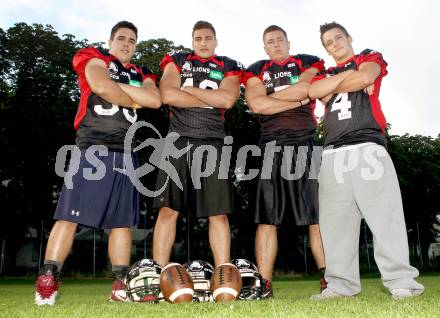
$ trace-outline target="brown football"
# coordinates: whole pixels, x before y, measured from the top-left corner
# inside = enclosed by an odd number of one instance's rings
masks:
[[[211,290],[213,294],[213,297],[216,302],[221,302],[232,301],[237,299],[242,287],[242,281],[240,273],[236,266],[230,263],[224,263],[216,268],[212,279]]]
[[[185,268],[181,265],[177,263],[170,263],[163,268],[160,277],[160,288],[164,296],[169,302],[174,303],[192,302],[193,298],[194,290],[193,282],[190,276]]]

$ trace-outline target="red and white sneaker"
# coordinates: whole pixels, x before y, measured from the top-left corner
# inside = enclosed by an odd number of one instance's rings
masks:
[[[261,297],[262,299],[273,298],[273,291],[271,281],[263,279],[262,282],[263,283],[261,289]]]
[[[57,294],[61,281],[56,279],[52,272],[47,272],[41,275],[37,278],[36,285],[35,300],[35,304],[39,306],[42,305],[54,305],[56,301]]]
[[[321,292],[325,290],[327,287],[327,282],[325,278],[325,269],[323,269],[321,270],[320,285],[320,290]]]
[[[126,286],[125,282],[119,279],[115,279],[113,282],[112,286],[112,290],[109,301],[119,301],[126,302],[130,301],[126,291]]]

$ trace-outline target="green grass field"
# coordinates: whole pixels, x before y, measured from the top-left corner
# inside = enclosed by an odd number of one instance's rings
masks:
[[[126,303],[109,303],[105,300],[109,293],[111,280],[64,280],[57,302],[56,306],[52,307],[48,306],[38,307],[33,304],[34,290],[34,280],[0,279],[0,317],[62,317],[66,318],[75,317],[180,317],[436,317],[440,317],[440,275],[423,275],[419,281],[425,285],[426,291],[422,296],[404,300],[394,300],[389,296],[378,278],[364,278],[362,282],[363,292],[353,299],[337,299],[318,302],[309,300],[309,296],[317,292],[318,288],[317,278],[288,278],[280,279],[274,282],[275,298],[269,300],[245,302],[239,301],[233,303],[223,304],[208,303],[172,305],[168,303],[152,304]]]

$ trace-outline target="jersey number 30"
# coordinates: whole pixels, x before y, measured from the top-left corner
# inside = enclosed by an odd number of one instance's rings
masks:
[[[352,117],[352,113],[350,109],[351,109],[352,105],[351,101],[348,100],[348,93],[339,93],[335,99],[334,103],[333,103],[331,111],[335,111],[340,110],[338,114],[338,119],[341,120],[349,119]]]
[[[94,106],[94,110],[98,115],[107,116],[112,116],[118,112],[119,110],[119,106],[114,104],[112,104],[112,108],[108,109],[104,109],[101,105],[96,105]],[[132,123],[136,122],[137,118],[136,110],[135,109],[133,110],[134,114],[135,115],[130,114],[127,108],[123,108],[122,110],[123,114],[126,119],[127,120]]]

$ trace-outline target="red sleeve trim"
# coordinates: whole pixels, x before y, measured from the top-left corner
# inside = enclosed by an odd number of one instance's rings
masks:
[[[326,78],[326,74],[318,74],[314,76],[310,82],[310,84],[314,83],[315,82]]]
[[[237,76],[241,77],[242,73],[242,71],[228,71],[230,72],[225,72],[224,75],[226,77],[233,76]]]
[[[93,58],[97,58],[102,60],[107,64],[109,63],[110,59],[110,58],[104,55],[97,49],[92,47],[87,47],[89,48],[84,48],[78,51],[74,56],[72,62],[73,67],[74,71],[78,74],[86,72],[85,71],[85,67],[88,61]]]
[[[151,78],[156,85],[157,83],[158,76],[154,74],[148,74],[146,75],[142,74],[142,80],[145,81],[145,80],[150,78],[150,80]]]
[[[145,69],[148,70],[148,73],[144,73],[144,69],[143,68],[136,65],[133,65],[137,72],[141,74],[142,80],[142,82],[146,80],[147,78],[151,78],[156,85],[157,81],[158,76],[153,73],[145,66]]]
[[[386,69],[387,65],[387,64],[383,59],[381,54],[379,53],[370,53],[372,54],[364,55],[359,55],[357,61],[358,66],[365,62],[373,62],[378,64],[381,68],[381,72],[379,76],[379,77],[383,77],[387,75],[388,73]]]
[[[166,66],[170,63],[173,63],[176,67],[178,70],[180,74],[181,72],[181,67],[177,65],[170,55],[168,53],[162,60],[160,64],[160,68],[164,71]]]
[[[246,86],[248,80],[253,77],[259,78],[258,76],[251,72],[247,71],[243,71],[242,73],[241,80],[242,84]]]
[[[324,61],[321,60],[321,61],[316,62],[310,66],[306,69],[305,70],[305,71],[312,68],[315,68],[319,71],[317,72],[321,72],[325,70]]]

